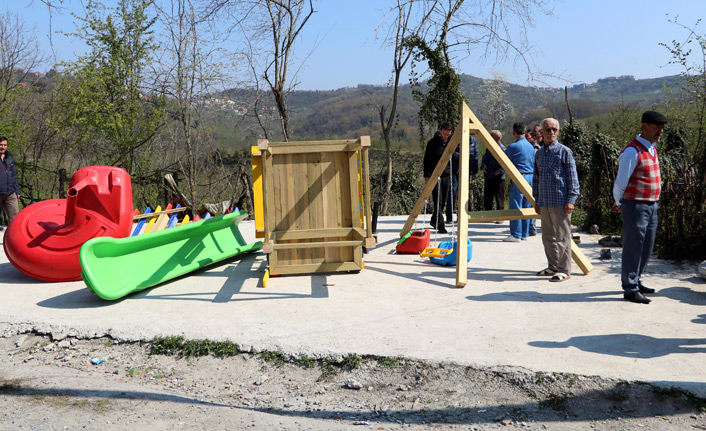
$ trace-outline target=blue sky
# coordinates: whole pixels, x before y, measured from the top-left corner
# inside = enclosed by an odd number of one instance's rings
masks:
[[[533,69],[555,75],[560,75],[566,80],[550,79],[546,83],[559,87],[579,82],[591,83],[606,76],[634,75],[638,78],[650,78],[676,74],[682,71],[680,67],[668,64],[671,57],[667,49],[658,44],[675,40],[684,41],[687,31],[667,20],[678,17],[680,23],[693,28],[698,18],[706,16],[706,1],[700,0],[568,0],[554,2],[553,15],[537,14],[534,18],[534,28],[529,29],[527,37],[534,50]],[[381,18],[381,10],[388,1],[380,0],[315,0],[317,12],[307,25],[298,53],[302,57],[316,46],[297,76],[299,83],[298,89],[332,89],[367,84],[383,85],[389,80],[391,65],[391,52],[375,39],[375,30]],[[0,8],[18,13],[29,27],[35,25],[40,48],[49,55],[49,18],[45,6],[37,0],[23,2],[2,0]],[[456,64],[459,72],[485,78],[492,77],[494,71],[504,74],[511,83],[528,84],[526,69],[510,60],[502,64],[480,63],[476,54]],[[83,47],[76,41],[59,34],[52,35],[57,60],[69,60],[82,53]],[[82,11],[81,0],[64,0],[65,9],[62,14],[53,14],[52,31],[73,31],[74,20],[67,11]],[[696,28],[706,34],[706,24]]]

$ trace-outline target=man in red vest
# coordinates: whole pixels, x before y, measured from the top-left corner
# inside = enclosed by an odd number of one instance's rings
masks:
[[[655,111],[647,111],[642,115],[641,126],[642,132],[625,147],[619,157],[619,167],[613,190],[614,210],[622,213],[623,225],[623,245],[621,279],[625,300],[642,304],[648,304],[652,301],[642,294],[655,293],[655,289],[644,286],[641,281],[641,276],[653,250],[657,231],[657,222],[658,201],[661,189],[660,169],[656,145],[664,130],[664,126],[668,121],[664,115]]]

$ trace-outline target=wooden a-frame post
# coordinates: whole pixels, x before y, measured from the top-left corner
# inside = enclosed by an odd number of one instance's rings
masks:
[[[458,218],[458,232],[456,272],[456,287],[465,287],[467,280],[467,259],[468,223],[502,220],[513,220],[540,217],[533,208],[470,212],[468,193],[469,175],[469,142],[470,134],[479,137],[488,149],[533,207],[535,203],[531,187],[470,109],[464,102],[462,106],[461,122],[456,129],[438,163],[430,177],[400,233],[400,238],[408,233],[422,209],[425,201],[429,196],[436,185],[439,176],[448,163],[451,156],[461,143],[459,166]],[[584,274],[587,274],[594,268],[572,239],[572,257]]]

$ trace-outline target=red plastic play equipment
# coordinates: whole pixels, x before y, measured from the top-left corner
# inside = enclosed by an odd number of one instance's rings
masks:
[[[5,233],[4,242],[4,250],[10,262],[20,271],[34,278],[45,281],[73,281],[81,279],[81,267],[79,261],[79,252],[82,245],[91,238],[105,236],[120,238],[128,236],[131,229],[133,216],[131,180],[127,172],[121,168],[105,166],[92,166],[79,169],[71,179],[66,199],[53,199],[35,203],[25,208],[15,217]]]
[[[419,254],[429,246],[430,242],[430,229],[426,229],[423,231],[415,231],[403,241],[396,246],[396,253],[401,254]]]

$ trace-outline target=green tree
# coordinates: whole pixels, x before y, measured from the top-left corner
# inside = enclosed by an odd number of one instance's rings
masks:
[[[461,90],[461,82],[458,74],[452,65],[449,52],[448,37],[452,18],[462,5],[464,0],[455,0],[445,12],[443,21],[439,27],[438,33],[432,45],[417,33],[405,38],[403,44],[414,52],[414,60],[412,64],[411,80],[414,99],[420,104],[419,115],[420,139],[424,142],[425,130],[435,130],[442,123],[447,121],[455,125],[459,122],[462,104],[465,98]],[[420,75],[415,72],[415,64],[423,61],[427,63],[431,76],[423,87],[419,80]]]
[[[64,64],[65,68],[58,81],[54,124],[61,134],[85,153],[91,153],[93,161],[123,167],[132,175],[143,174],[146,167],[145,153],[157,134],[163,122],[164,112],[161,101],[143,86],[144,70],[155,48],[151,28],[156,19],[148,16],[147,12],[153,0],[120,0],[115,8],[109,11],[100,3],[90,0],[86,5],[86,17],[74,16],[82,23],[72,35],[82,39],[91,51],[74,62]]]

